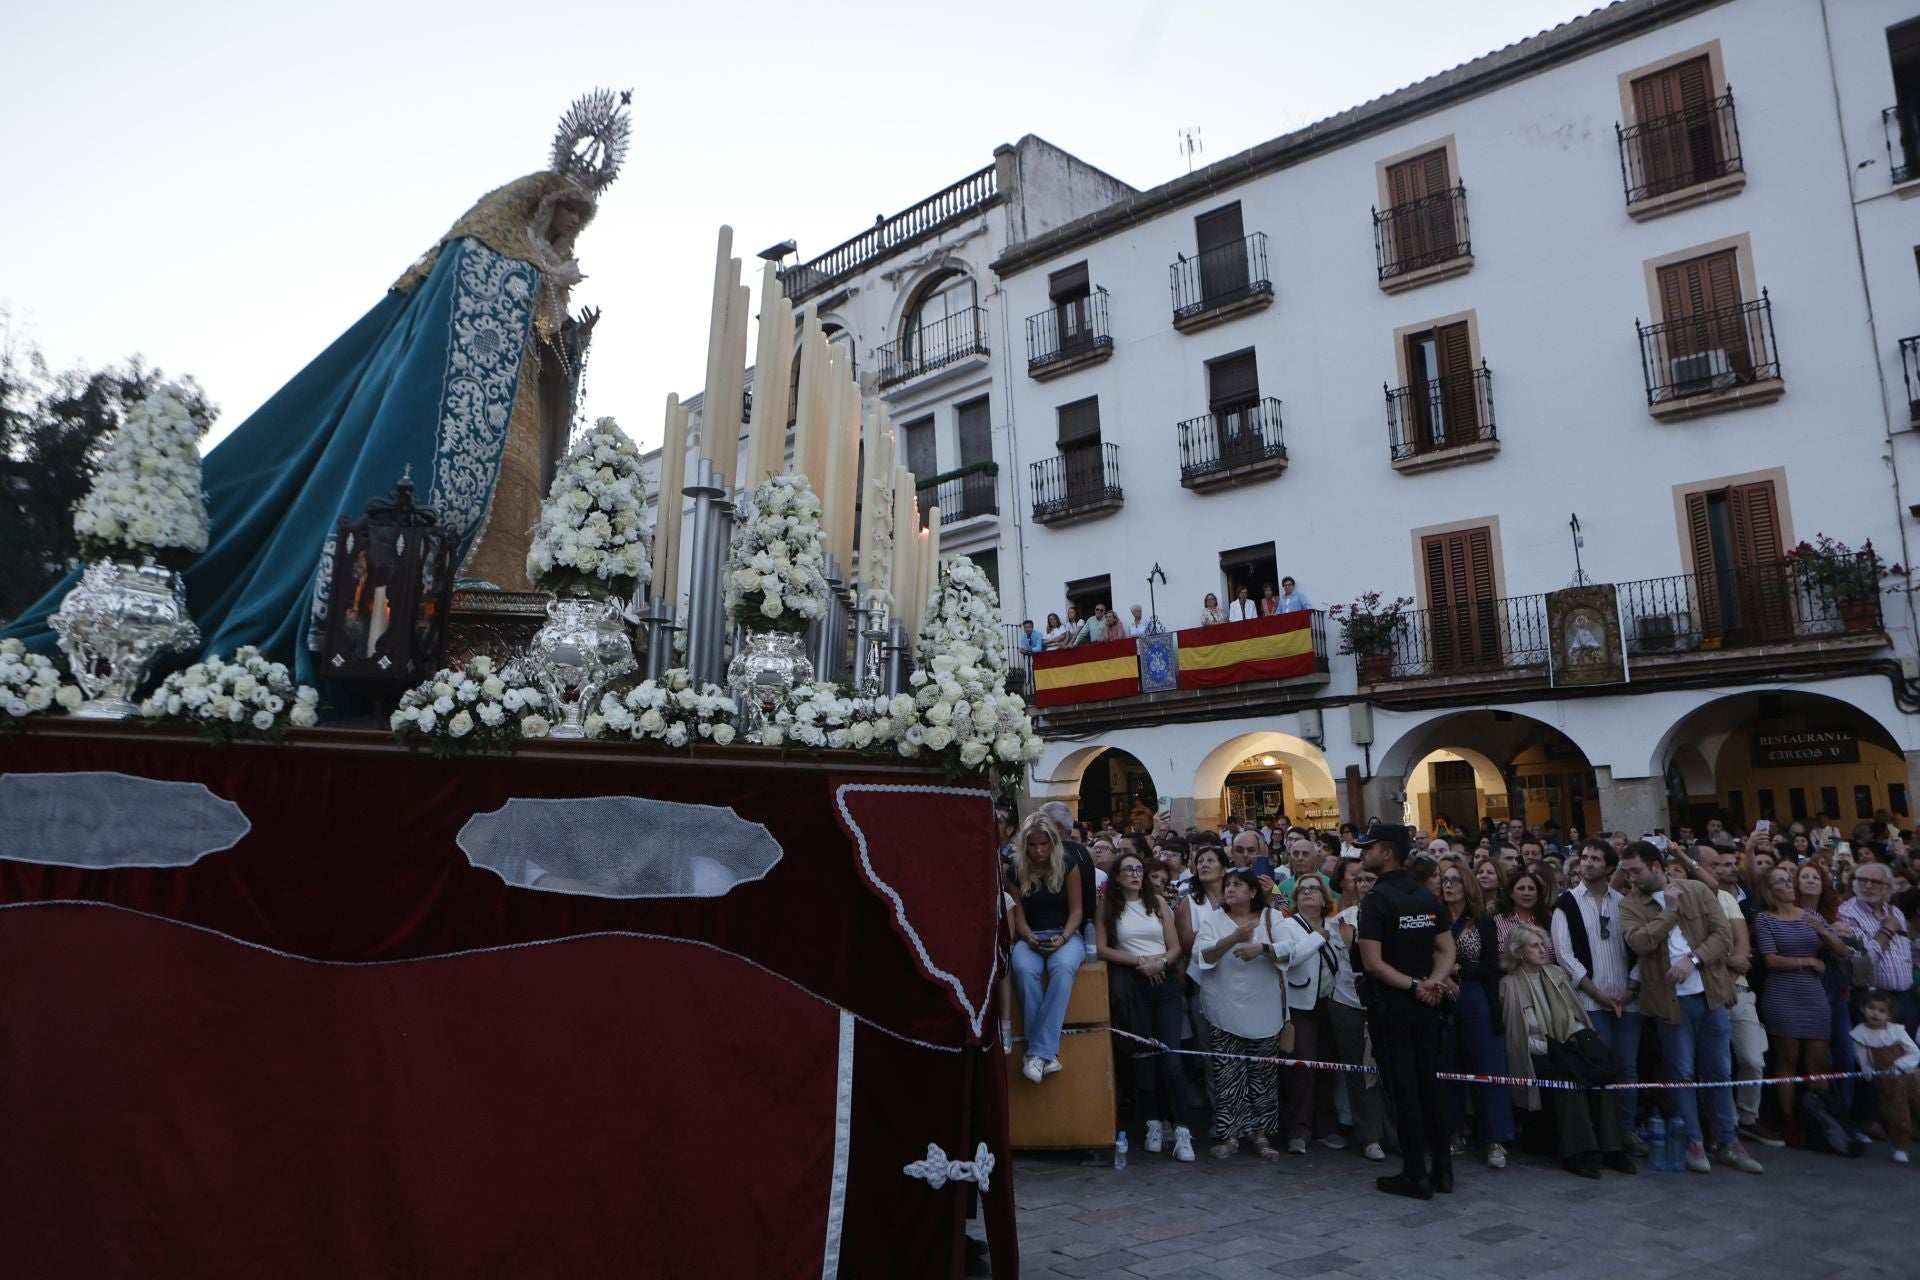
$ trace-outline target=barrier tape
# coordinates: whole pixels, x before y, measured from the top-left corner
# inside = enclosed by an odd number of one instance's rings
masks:
[[[1379,1074],[1378,1066],[1175,1048],[1156,1040],[1111,1027],[1063,1028],[1062,1035],[1088,1034],[1103,1031],[1163,1053],[1183,1056],[1232,1059],[1284,1067],[1372,1075]],[[1647,1081],[1623,1082],[1595,1087],[1601,1091],[1707,1089],[1770,1085],[1782,1083],[1821,1083],[1896,1075],[1900,1072],[1867,1070],[1718,1081],[1693,1081],[1689,1082]],[[1444,1071],[1433,1073],[1438,1080],[1468,1084],[1503,1085],[1584,1091],[1588,1087],[1573,1081]],[[1026,1040],[1023,1036],[1004,1039],[1006,1045]]]

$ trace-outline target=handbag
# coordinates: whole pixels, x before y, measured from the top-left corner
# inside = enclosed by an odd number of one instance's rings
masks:
[[[1548,1058],[1556,1072],[1565,1078],[1588,1088],[1596,1088],[1615,1083],[1620,1073],[1618,1060],[1610,1045],[1590,1027],[1578,1027],[1566,1040],[1548,1040]]]
[[[1279,969],[1277,973],[1283,1001],[1283,1025],[1277,1040],[1278,1052],[1289,1057],[1294,1052],[1296,1041],[1296,1026],[1291,1018],[1286,997],[1286,977],[1284,969]],[[1263,924],[1266,929],[1269,948],[1275,946],[1271,924],[1271,910],[1263,912]]]

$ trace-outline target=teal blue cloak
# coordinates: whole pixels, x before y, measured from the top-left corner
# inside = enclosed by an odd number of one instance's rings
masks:
[[[484,530],[505,446],[539,283],[538,269],[467,238],[446,243],[427,279],[410,291],[394,290],[206,455],[202,466],[211,528],[209,547],[184,570],[189,611],[202,630],[204,653],[225,655],[249,643],[294,669],[302,682],[317,683],[308,638],[323,618],[333,530],[341,514],[359,514],[369,498],[387,494],[409,466],[426,502],[458,537],[461,561]],[[1,632],[47,654],[56,649],[48,618],[79,579],[76,569]]]

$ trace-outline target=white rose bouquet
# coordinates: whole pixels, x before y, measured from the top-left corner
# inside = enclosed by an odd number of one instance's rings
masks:
[[[965,557],[956,557],[941,572],[927,604],[927,617],[915,646],[919,663],[909,680],[914,694],[894,699],[889,709],[898,754],[906,758],[923,755],[940,759],[951,777],[997,767],[1003,775],[1017,778],[1042,750],[1022,695],[1006,690],[1007,662],[996,594],[982,572]]]
[[[819,525],[821,507],[805,476],[776,475],[763,482],[742,502],[725,567],[726,606],[730,619],[749,630],[798,632],[827,611],[828,590],[824,574],[824,539]]]
[[[200,427],[189,414],[185,389],[171,383],[160,386],[128,411],[89,490],[75,508],[73,525],[84,559],[167,557],[167,553],[199,553],[208,545],[208,523],[198,447]]]
[[[25,718],[32,714],[69,712],[80,705],[84,697],[77,685],[61,682],[59,667],[46,657],[28,652],[18,639],[0,640],[0,732],[16,729]]]
[[[794,686],[775,711],[769,723],[761,730],[763,745],[797,745],[811,750],[830,749],[870,750],[890,742],[893,728],[887,699],[850,696],[829,681]]]
[[[1006,673],[1008,666],[1004,633],[997,594],[985,573],[966,556],[955,555],[944,562],[929,593],[923,622],[916,643],[916,657],[922,666],[935,654],[954,651],[957,645],[967,645],[978,652],[978,661],[992,672]]]
[[[736,740],[735,705],[731,697],[716,684],[696,685],[685,668],[669,669],[657,679],[650,678],[622,693],[610,692],[603,695],[599,709],[584,719],[585,735],[594,739],[609,733],[625,735],[636,741],[657,741],[676,748],[701,740],[725,747]]]
[[[296,684],[285,665],[267,660],[255,646],[242,646],[228,660],[213,655],[167,677],[140,705],[139,714],[150,719],[183,721],[198,726],[205,738],[220,744],[251,736],[281,742],[288,727],[310,727],[317,723],[320,707],[319,694],[314,688]]]
[[[405,746],[411,738],[424,739],[435,757],[497,749],[508,752],[520,739],[546,737],[551,727],[548,698],[538,689],[528,685],[510,684],[497,673],[492,659],[482,655],[472,658],[465,670],[443,669],[403,695],[389,722],[396,741]]]
[[[571,447],[560,463],[533,532],[527,560],[527,574],[544,589],[558,593],[578,586],[600,597],[627,597],[652,580],[651,527],[644,519],[646,495],[638,449],[610,417],[603,417]]]

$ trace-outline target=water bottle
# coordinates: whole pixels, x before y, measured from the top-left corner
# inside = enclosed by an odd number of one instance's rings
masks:
[[[1668,1125],[1667,1139],[1668,1145],[1667,1172],[1679,1173],[1687,1171],[1686,1159],[1688,1143],[1687,1129],[1684,1123],[1676,1116]]]
[[[1124,1128],[1117,1131],[1116,1140],[1114,1145],[1113,1166],[1116,1171],[1122,1171],[1127,1167],[1128,1144],[1128,1136]]]
[[[1664,1119],[1657,1111],[1652,1117],[1646,1130],[1645,1139],[1649,1152],[1649,1167],[1655,1173],[1672,1172],[1667,1137],[1667,1129]]]

